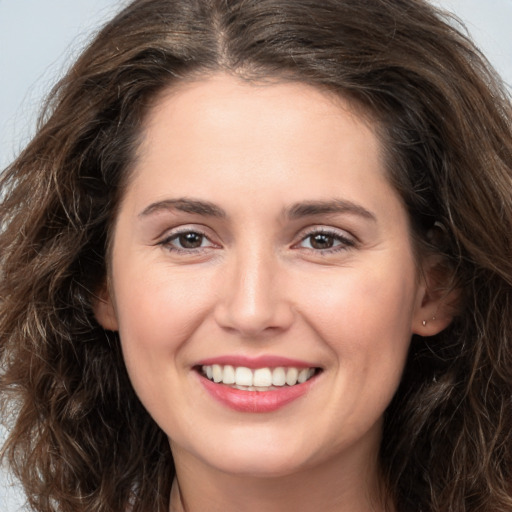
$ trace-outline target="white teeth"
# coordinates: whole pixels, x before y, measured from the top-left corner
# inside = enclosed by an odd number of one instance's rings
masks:
[[[278,388],[270,387],[264,387],[248,386],[244,386],[232,385],[233,388],[245,391],[267,391],[276,389]]]
[[[225,384],[235,384],[235,371],[234,367],[230,365],[226,365],[225,367],[224,365],[223,377],[222,382]]]
[[[272,385],[272,371],[268,368],[262,368],[254,370],[253,385],[259,387],[267,387]]]
[[[286,383],[286,372],[284,368],[280,367],[273,369],[272,376],[272,384],[275,386],[284,386]]]
[[[288,368],[286,375],[286,384],[290,386],[294,385],[297,383],[298,377],[299,372],[297,368]]]
[[[249,368],[243,367],[237,367],[235,371],[235,381],[238,386],[253,386],[253,372]]]
[[[300,370],[298,376],[298,382],[300,383],[304,383],[308,379],[309,369],[305,368]]]
[[[299,369],[295,367],[277,367],[273,369],[266,367],[253,370],[246,367],[234,367],[231,365],[203,365],[202,370],[208,379],[216,383],[221,383],[233,386],[238,389],[243,389],[253,391],[264,391],[287,385],[290,386],[303,383],[310,379],[315,373],[315,368],[305,368]]]
[[[213,365],[212,367],[212,371],[213,381],[217,383],[221,382],[223,378],[223,370],[221,366],[219,365]]]

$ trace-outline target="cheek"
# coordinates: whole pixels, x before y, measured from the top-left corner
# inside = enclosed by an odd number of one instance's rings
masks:
[[[203,321],[210,307],[212,297],[207,291],[212,289],[205,277],[200,279],[193,274],[185,276],[175,269],[171,272],[155,271],[156,266],[151,270],[144,266],[137,272],[128,272],[118,275],[115,305],[118,313],[119,333],[125,364],[132,384],[140,400],[158,424],[167,431],[174,431],[177,419],[172,411],[185,410],[187,397],[183,389],[187,376],[186,354],[189,342],[197,328]]]
[[[179,355],[180,349],[187,341],[208,312],[212,301],[212,289],[206,276],[199,273],[185,273],[176,268],[171,271],[141,271],[130,274],[119,276],[115,302],[119,324],[119,331],[127,366],[133,359],[135,368],[145,362],[156,368],[161,367],[162,356]]]
[[[303,313],[315,330],[336,355],[340,365],[346,365],[350,361],[357,361],[357,368],[363,375],[365,368],[376,367],[386,367],[394,373],[400,373],[412,334],[412,317],[415,307],[416,283],[414,267],[397,265],[338,269],[334,272],[312,282],[304,301]]]

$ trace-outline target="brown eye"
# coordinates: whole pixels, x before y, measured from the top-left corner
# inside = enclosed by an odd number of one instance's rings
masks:
[[[309,236],[310,244],[311,248],[321,250],[325,249],[329,249],[333,247],[335,243],[335,239],[332,235],[321,233]]]
[[[178,235],[175,239],[178,244],[180,248],[189,249],[193,249],[201,247],[203,245],[204,237],[202,234],[194,232],[185,232],[187,233],[182,233]]]
[[[174,234],[163,240],[159,245],[161,245],[172,251],[192,251],[196,249],[201,249],[213,246],[206,236],[200,232],[194,231],[182,231],[182,232]]]
[[[191,229],[183,229],[175,231],[161,241],[158,245],[162,246],[168,251],[181,254],[184,256],[189,255],[196,255],[201,252],[220,248],[220,245],[213,242],[206,234],[199,230]]]
[[[332,231],[317,230],[305,235],[297,246],[307,249],[320,252],[324,254],[345,250],[355,246],[355,241],[342,231]]]

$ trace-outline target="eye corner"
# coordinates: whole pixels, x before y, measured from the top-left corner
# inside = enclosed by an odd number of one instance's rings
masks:
[[[298,236],[298,240],[292,244],[291,249],[303,249],[321,255],[326,255],[349,250],[356,247],[358,243],[357,238],[345,230],[324,226],[312,226],[301,232]],[[309,241],[309,246],[305,245]]]
[[[206,232],[206,230],[193,226],[184,226],[174,229],[166,233],[156,244],[161,247],[172,253],[188,255],[203,253],[213,249],[214,250],[222,248],[222,245],[214,240],[214,236]]]

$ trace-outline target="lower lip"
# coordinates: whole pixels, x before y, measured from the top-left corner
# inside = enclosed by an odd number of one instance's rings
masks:
[[[224,405],[239,412],[254,413],[264,413],[276,411],[305,395],[310,390],[312,383],[316,379],[313,377],[304,383],[291,386],[285,386],[278,389],[266,391],[248,391],[236,389],[227,385],[214,383],[201,375],[199,375],[201,383],[209,394],[215,399]]]

